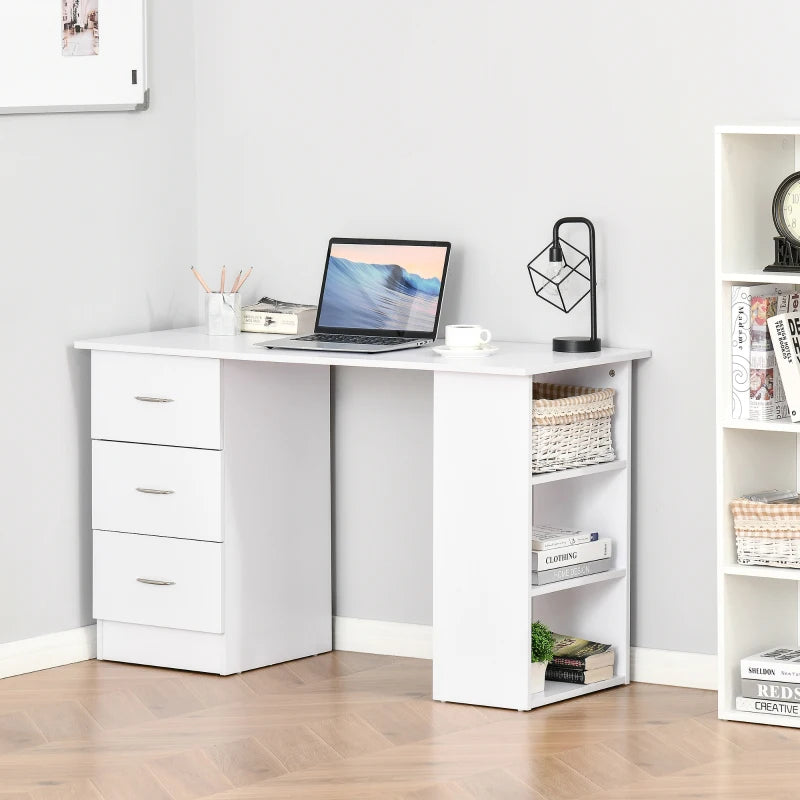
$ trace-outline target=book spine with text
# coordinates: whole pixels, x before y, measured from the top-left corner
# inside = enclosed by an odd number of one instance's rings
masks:
[[[771,681],[765,681],[750,679],[741,679],[741,693],[742,697],[766,700],[789,702],[800,702],[800,684],[783,683]]]
[[[532,543],[532,550],[539,551],[549,550],[597,541],[600,535],[596,532],[579,534],[572,536],[564,536],[560,538],[537,539],[534,531]]]
[[[778,372],[775,356],[768,327],[768,320],[776,314],[777,304],[777,294],[768,295],[766,292],[754,292],[751,301],[749,396],[749,419],[763,421],[778,419],[778,412],[776,397],[776,376]]]
[[[551,583],[604,572],[609,570],[611,566],[611,557],[565,567],[561,567],[545,571],[532,573],[532,585],[543,585]]]
[[[733,419],[746,419],[749,415],[750,381],[750,337],[751,287],[733,285],[731,289],[731,350],[732,354],[731,369],[731,413]]]
[[[611,557],[612,540],[606,537],[593,542],[541,551],[533,551],[532,556],[532,569],[539,572]]]
[[[241,330],[245,332],[298,335],[306,334],[313,331],[316,317],[316,311],[303,311],[296,313],[285,313],[264,311],[244,308],[242,312],[242,321]]]
[[[736,706],[737,710],[742,711],[764,713],[796,717],[800,717],[800,703],[795,703],[756,699],[738,696],[736,699]]]
[[[740,678],[745,679],[780,682],[785,683],[800,683],[800,663],[779,662],[773,659],[755,658],[746,658],[741,660],[740,669]]]
[[[774,348],[777,365],[782,382],[783,390],[788,406],[789,418],[794,422],[800,422],[800,314],[791,312],[784,314],[776,315],[768,320],[768,326]]]

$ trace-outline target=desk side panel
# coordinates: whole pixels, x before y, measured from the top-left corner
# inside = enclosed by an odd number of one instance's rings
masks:
[[[438,373],[434,377],[434,590],[433,699],[523,710],[530,708],[528,679],[530,655],[531,505],[531,429],[532,385],[531,378]]]
[[[223,365],[223,415],[226,433],[223,455],[225,540],[224,565],[225,582],[224,614],[227,637],[227,672],[236,672],[329,651],[332,645],[331,570],[330,370],[328,366],[227,361]]]

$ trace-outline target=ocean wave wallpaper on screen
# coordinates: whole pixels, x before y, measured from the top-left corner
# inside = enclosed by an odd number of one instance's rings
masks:
[[[446,253],[446,247],[396,245],[334,244],[331,249],[319,321],[320,326],[380,330],[433,331]]]

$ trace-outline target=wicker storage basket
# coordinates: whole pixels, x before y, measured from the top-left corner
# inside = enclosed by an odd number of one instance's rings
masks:
[[[614,390],[541,383],[533,383],[532,473],[549,472],[613,461],[615,457],[611,437],[611,418],[614,412]]]
[[[743,499],[737,499],[731,502],[736,539],[737,559],[739,564],[796,568],[800,567],[800,505],[796,504],[764,503],[754,502]]]

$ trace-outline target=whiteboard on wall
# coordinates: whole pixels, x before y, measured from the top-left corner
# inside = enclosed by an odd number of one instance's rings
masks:
[[[147,107],[146,40],[146,0],[0,0],[0,20],[3,42],[0,53],[0,114],[19,113],[115,110],[139,110]]]

